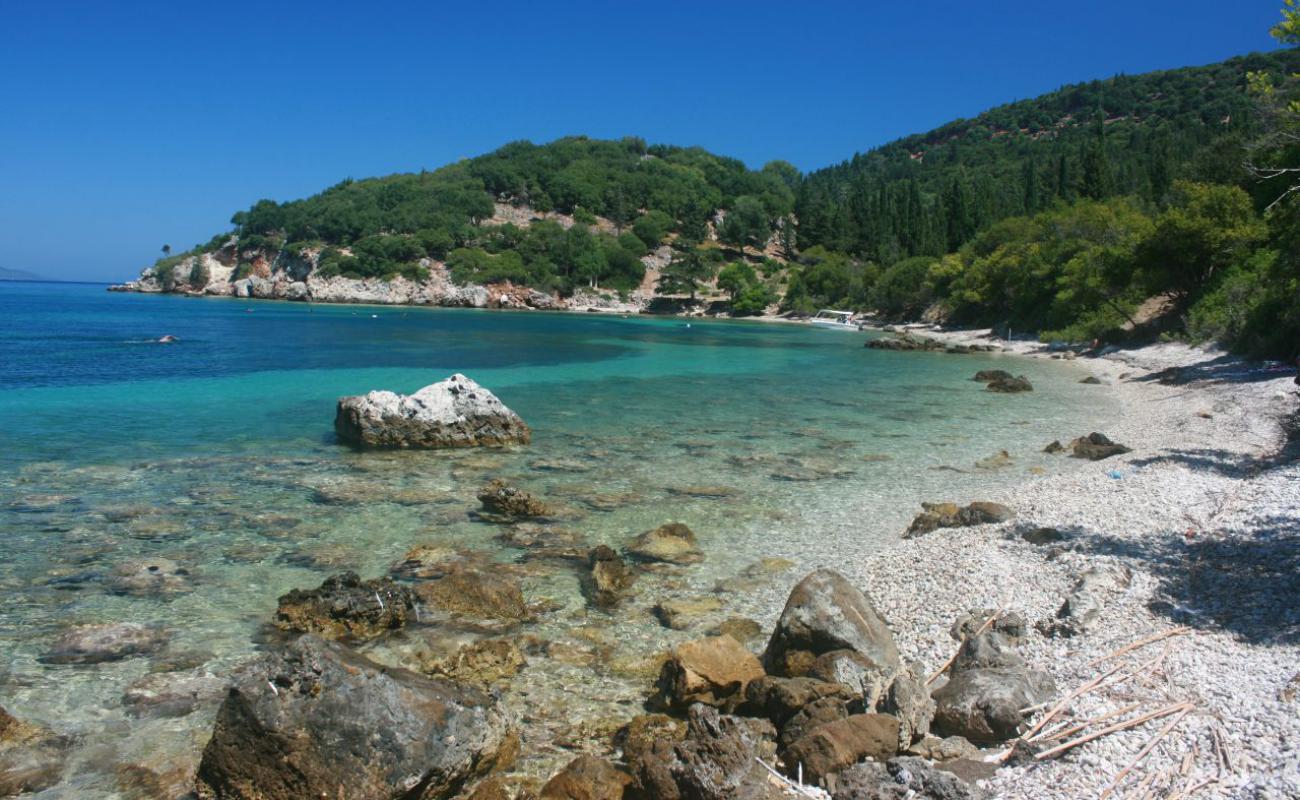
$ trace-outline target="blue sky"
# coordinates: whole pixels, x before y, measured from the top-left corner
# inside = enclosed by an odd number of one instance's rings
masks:
[[[1279,16],[1280,0],[1185,0],[1179,3],[1106,0],[1062,5],[1036,2],[848,2],[466,3],[416,2],[292,3],[0,1],[0,265],[63,279],[122,280],[153,261],[164,242],[183,250],[227,227],[230,214],[263,197],[284,200],[309,195],[343,178],[431,168],[522,138],[541,142],[572,133],[608,138],[634,134],[655,142],[702,146],[756,165],[781,157],[808,171],[890,140],[1080,80],[1206,63],[1272,46],[1266,30]]]

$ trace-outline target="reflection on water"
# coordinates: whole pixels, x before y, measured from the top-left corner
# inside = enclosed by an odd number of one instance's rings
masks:
[[[153,673],[223,676],[277,633],[267,628],[279,595],[343,570],[380,576],[416,545],[439,545],[520,580],[527,600],[543,610],[534,621],[510,626],[467,626],[425,609],[420,624],[366,647],[375,659],[412,666],[486,635],[512,638],[529,658],[504,695],[526,724],[522,771],[540,775],[572,757],[572,748],[604,747],[613,728],[639,712],[664,648],[739,616],[769,626],[799,571],[865,554],[898,536],[922,499],[971,499],[991,485],[1025,479],[1030,468],[1067,468],[1039,452],[1045,442],[1090,429],[1108,410],[1066,364],[1016,362],[1036,385],[1032,395],[995,395],[968,380],[975,370],[1009,363],[996,357],[885,353],[862,348],[862,336],[794,327],[552,315],[385,309],[354,316],[351,309],[244,303],[114,295],[48,288],[19,297],[0,289],[0,357],[22,350],[20,377],[6,372],[0,411],[10,421],[0,438],[0,584],[8,601],[0,613],[0,706],[78,738],[64,784],[47,796],[112,797],[143,768],[179,781],[206,740],[217,700],[205,696],[192,713],[167,718],[122,702],[127,687]],[[502,451],[360,453],[335,444],[330,429],[336,396],[373,388],[411,390],[455,371],[467,372],[518,411],[536,431],[531,447]],[[653,570],[639,577],[635,596],[611,613],[587,607],[573,560],[529,556],[529,534],[476,519],[476,489],[495,477],[529,490],[551,503],[569,544],[622,546],[642,531],[675,519],[695,530],[707,559],[700,565]],[[40,659],[69,624],[120,621],[158,624],[168,633],[167,647],[149,656],[91,665],[48,664]],[[668,630],[651,613],[656,601],[716,596],[688,631]],[[132,590],[135,559],[171,560],[164,593]],[[124,344],[159,332],[182,339],[173,349]],[[1011,463],[978,470],[976,464],[1006,449]],[[32,332],[43,326],[61,335],[47,344]]]

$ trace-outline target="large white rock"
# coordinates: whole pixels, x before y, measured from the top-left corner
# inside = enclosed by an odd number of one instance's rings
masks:
[[[410,395],[402,395],[389,391],[372,391],[365,395],[343,397],[338,402],[335,424],[337,434],[345,441],[368,446],[415,448],[443,448],[527,444],[531,437],[531,431],[524,421],[489,391],[464,375],[455,374],[445,380],[425,387]]]

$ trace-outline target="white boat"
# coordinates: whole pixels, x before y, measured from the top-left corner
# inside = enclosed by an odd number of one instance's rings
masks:
[[[812,324],[824,327],[850,331],[857,330],[858,326],[853,322],[854,312],[827,309],[823,309],[808,321]]]

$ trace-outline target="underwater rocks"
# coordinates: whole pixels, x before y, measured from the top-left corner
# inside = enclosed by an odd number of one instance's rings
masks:
[[[1033,391],[1033,386],[1024,375],[1012,377],[999,377],[989,382],[986,386],[987,391],[999,393],[1020,393]]]
[[[197,791],[201,798],[230,798],[234,800],[296,800],[307,797],[334,797],[345,786],[349,800],[389,800],[396,797],[443,798],[454,796],[468,780],[491,769],[512,750],[513,735],[508,717],[495,698],[479,690],[397,668],[381,666],[342,645],[308,634],[240,669],[222,704],[198,769]]]
[[[363,581],[352,571],[327,578],[316,590],[294,589],[279,598],[275,624],[283,630],[316,634],[328,639],[344,639],[367,640],[404,626],[415,605],[411,590],[384,577]]]
[[[712,595],[691,599],[663,600],[654,606],[653,613],[665,627],[675,630],[687,630],[700,622],[710,614],[723,608],[723,602]]]
[[[414,589],[419,600],[430,606],[458,616],[502,622],[517,622],[529,618],[532,613],[526,602],[518,581],[506,575],[484,569],[461,568],[452,570],[439,579],[419,584]]]
[[[0,708],[0,797],[8,797],[41,791],[58,783],[61,777],[70,741],[67,737],[59,736],[40,726],[18,720],[9,714],[4,708]]]
[[[540,800],[621,800],[627,785],[632,782],[632,777],[604,759],[589,755],[582,755],[572,761],[546,783],[541,790]]]
[[[152,672],[133,682],[127,687],[122,699],[123,704],[130,716],[171,718],[189,715],[201,705],[218,702],[224,693],[225,681],[203,670],[182,673],[164,672]]]
[[[943,351],[948,348],[943,342],[933,339],[922,337],[915,337],[908,335],[896,336],[898,337],[873,339],[866,341],[865,348],[893,351]]]
[[[668,563],[679,565],[696,564],[704,560],[704,553],[700,550],[695,533],[685,524],[673,522],[640,534],[627,549],[629,556],[639,561]]]
[[[589,558],[589,569],[582,582],[584,591],[595,606],[602,608],[607,608],[617,605],[630,590],[637,576],[626,563],[613,549],[603,545],[599,545],[591,551]]]
[[[123,660],[127,658],[147,655],[158,650],[166,644],[170,636],[161,628],[134,623],[106,623],[76,626],[60,635],[46,653],[39,660],[47,664],[92,664]]]
[[[123,563],[110,572],[105,581],[105,586],[109,593],[136,596],[170,596],[185,593],[192,590],[192,576],[189,570],[181,567],[174,561],[164,558],[136,559]]]
[[[454,448],[527,444],[531,438],[531,431],[524,421],[491,393],[464,375],[454,374],[450,378],[423,388],[411,395],[401,395],[388,391],[373,391],[365,395],[345,397],[338,401],[335,429],[341,441],[374,447],[423,448]]]
[[[486,688],[512,677],[528,664],[523,653],[515,643],[507,639],[484,639],[464,646],[447,658],[422,664],[421,671],[427,674],[443,676],[460,683],[469,684]]]
[[[509,485],[498,479],[494,479],[478,491],[477,498],[486,513],[510,520],[549,517],[552,512],[549,506],[528,492]]]
[[[892,673],[900,667],[899,654],[891,632],[865,595],[838,573],[828,569],[819,569],[807,575],[792,590],[765,652],[764,663],[771,674],[793,676],[805,674],[820,655],[838,650],[848,650],[859,654],[880,671]]]
[[[915,517],[903,535],[904,539],[914,538],[941,528],[966,527],[1004,522],[1014,517],[1014,512],[1006,506],[996,503],[984,501],[976,501],[962,508],[954,503],[922,503],[923,512]]]

